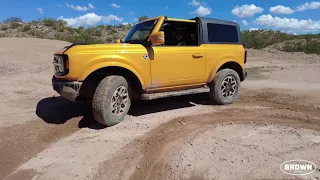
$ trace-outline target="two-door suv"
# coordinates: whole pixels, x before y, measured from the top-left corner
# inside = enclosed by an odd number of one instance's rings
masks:
[[[79,101],[91,103],[93,115],[96,121],[107,126],[115,125],[124,119],[130,108],[132,100],[137,98],[152,99],[152,95],[171,94],[185,94],[201,88],[209,90],[209,97],[213,104],[222,105],[233,103],[238,98],[240,83],[248,77],[244,67],[246,61],[247,53],[242,44],[240,28],[238,24],[234,22],[207,18],[179,19],[160,16],[155,18],[151,18],[134,25],[123,40],[119,40],[115,43],[90,45],[82,44],[73,44],[64,48],[54,54],[54,63],[55,73],[52,79],[53,88],[62,96],[72,101]]]

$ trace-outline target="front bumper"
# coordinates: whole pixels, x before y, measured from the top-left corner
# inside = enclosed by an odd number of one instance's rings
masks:
[[[52,83],[53,89],[63,97],[64,97],[69,100],[74,102],[75,101],[79,95],[80,87],[81,89],[82,82],[74,81],[70,81],[60,80],[54,76],[52,78]]]

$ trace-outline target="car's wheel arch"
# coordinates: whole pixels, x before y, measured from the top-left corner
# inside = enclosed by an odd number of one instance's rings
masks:
[[[238,74],[240,78],[241,81],[243,81],[245,77],[244,77],[243,73],[244,69],[236,60],[225,60],[227,61],[222,61],[217,64],[211,71],[207,80],[207,83],[211,83],[215,76],[217,72],[218,72],[223,69],[230,69],[235,70]]]
[[[81,78],[83,82],[83,84],[80,90],[80,95],[81,99],[90,100],[91,100],[95,91],[95,89],[101,80],[105,77],[109,75],[119,75],[124,77],[129,82],[132,87],[134,91],[134,97],[139,96],[144,90],[144,83],[141,76],[139,74],[136,70],[130,67],[125,65],[103,64],[97,64],[87,69],[83,74]]]

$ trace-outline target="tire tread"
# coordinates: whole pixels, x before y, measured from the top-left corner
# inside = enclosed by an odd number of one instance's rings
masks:
[[[239,92],[240,82],[240,78],[237,72],[231,69],[225,68],[227,69],[223,69],[217,72],[213,80],[210,84],[210,91],[209,93],[210,99],[213,104],[220,105],[224,105],[233,103],[238,96]],[[227,76],[228,75],[234,75],[237,82],[237,87],[238,85],[236,92],[237,90],[235,97],[231,100],[233,101],[224,101],[219,92],[220,84],[223,78]]]
[[[114,93],[111,90],[118,81],[122,81],[126,82],[126,80],[124,77],[116,75],[112,75],[105,77],[99,84],[96,89],[96,91],[93,97],[92,106],[92,110],[93,116],[98,123],[108,126],[112,126],[116,124],[118,124],[113,122],[108,118],[104,117],[105,111],[109,101],[106,97],[110,94],[108,93]]]

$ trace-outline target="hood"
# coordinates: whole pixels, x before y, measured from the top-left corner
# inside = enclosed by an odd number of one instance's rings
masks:
[[[85,44],[73,43],[72,45],[66,46],[60,50],[55,53],[56,54],[64,54],[74,52],[79,52],[94,53],[108,50],[109,51],[115,51],[124,50],[128,48],[132,50],[140,50],[145,47],[140,44],[121,43],[115,43],[97,44]]]
[[[86,44],[74,43],[68,46],[66,46],[61,49],[56,51],[54,54],[62,54],[66,52],[66,51],[74,46],[80,45],[84,45]]]
[[[80,43],[74,43],[68,46],[65,46],[62,50],[63,52],[61,53],[63,53],[69,49],[75,46],[84,45],[88,45],[86,44],[82,43],[84,44]]]

